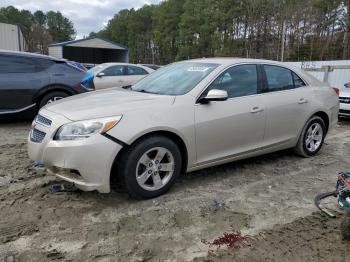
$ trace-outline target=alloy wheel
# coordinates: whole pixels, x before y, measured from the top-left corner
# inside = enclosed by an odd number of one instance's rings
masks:
[[[149,191],[153,191],[158,190],[162,188],[169,182],[172,177],[174,173],[175,165],[174,157],[171,152],[167,149],[162,147],[156,147],[149,150],[142,155],[137,164],[136,169],[136,179],[138,184],[144,189]]]
[[[313,123],[309,128],[307,131],[305,141],[305,145],[308,151],[310,152],[314,152],[318,150],[322,143],[323,137],[323,131],[322,126],[318,123]]]
[[[47,101],[47,104],[49,104],[53,102],[57,101],[61,99],[63,99],[63,97],[53,97]]]

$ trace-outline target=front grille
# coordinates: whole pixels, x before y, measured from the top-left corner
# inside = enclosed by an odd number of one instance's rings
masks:
[[[30,140],[33,142],[37,143],[41,143],[45,137],[46,133],[41,131],[34,128],[35,129],[32,129],[30,136]]]
[[[36,117],[35,122],[37,122],[39,124],[50,127],[52,123],[53,122],[49,119],[39,114]]]
[[[339,97],[339,102],[341,103],[350,104],[350,97]]]
[[[350,115],[350,110],[348,110],[340,109],[339,112],[341,114],[345,114]]]

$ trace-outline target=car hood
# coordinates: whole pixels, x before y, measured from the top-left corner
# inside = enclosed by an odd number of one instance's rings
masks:
[[[77,121],[81,120],[112,116],[126,113],[127,111],[143,109],[148,109],[152,106],[160,106],[162,107],[173,104],[175,97],[173,96],[152,94],[132,91],[118,88],[113,88],[104,90],[86,93],[69,97],[53,103],[46,105],[44,109],[60,114],[73,121]]]

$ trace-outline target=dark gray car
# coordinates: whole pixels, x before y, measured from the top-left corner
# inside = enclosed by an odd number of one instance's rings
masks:
[[[85,73],[84,69],[80,68],[69,62],[51,57],[47,56],[22,52],[0,51],[0,116],[15,115],[23,113],[31,115],[35,114],[40,108],[49,103],[68,96],[89,91],[79,84]]]

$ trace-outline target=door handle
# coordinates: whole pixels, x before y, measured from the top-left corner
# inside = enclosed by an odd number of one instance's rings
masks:
[[[253,107],[250,112],[253,114],[258,113],[264,111],[264,109],[259,107]]]
[[[308,100],[304,98],[300,98],[298,102],[298,104],[304,104],[308,103]]]

